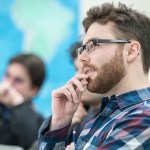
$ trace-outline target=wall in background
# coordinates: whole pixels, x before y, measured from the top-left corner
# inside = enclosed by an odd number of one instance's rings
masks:
[[[14,56],[21,53],[33,53],[41,57],[44,61],[46,65],[47,73],[47,77],[43,86],[40,92],[36,98],[35,96],[34,102],[37,108],[43,116],[48,117],[51,113],[51,91],[56,88],[63,85],[75,72],[74,68],[70,61],[68,53],[68,48],[73,42],[77,40],[78,36],[78,20],[79,16],[78,12],[78,0],[29,0],[0,0],[0,65],[0,79],[2,80],[7,64],[9,59]]]
[[[148,16],[150,16],[150,10],[149,5],[150,7],[150,1],[148,0],[140,1],[142,0],[80,0],[79,11],[79,15],[80,13],[79,18],[80,16],[79,21],[79,27],[81,26],[81,23],[86,14],[87,10],[91,7],[96,6],[94,5],[99,5],[105,2],[112,2],[116,4],[119,2],[126,4],[127,6],[131,6],[137,10],[138,10],[144,13]],[[83,34],[83,28],[79,28],[82,29],[80,31],[81,34]]]

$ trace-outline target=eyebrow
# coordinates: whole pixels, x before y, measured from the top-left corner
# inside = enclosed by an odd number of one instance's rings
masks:
[[[82,46],[89,42],[90,41],[96,39],[102,39],[98,37],[91,37],[93,38],[89,38],[86,42],[86,43],[83,44],[82,42]]]
[[[87,42],[83,44],[82,42],[82,46],[89,42],[89,41],[97,39],[101,40],[108,39],[115,39],[113,38],[102,38],[95,36],[96,37],[92,37],[87,40]]]

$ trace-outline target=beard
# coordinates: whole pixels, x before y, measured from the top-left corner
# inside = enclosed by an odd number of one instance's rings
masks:
[[[89,78],[87,79],[88,83],[87,88],[90,92],[104,94],[111,90],[115,85],[120,82],[120,81],[125,75],[126,74],[125,67],[123,59],[123,54],[122,49],[120,49],[118,48],[115,53],[114,55],[109,62],[105,64],[100,68],[93,66],[89,65],[92,67],[97,71],[97,77],[94,79]]]

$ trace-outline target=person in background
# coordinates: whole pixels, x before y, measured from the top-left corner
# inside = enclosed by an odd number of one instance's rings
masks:
[[[73,77],[63,86],[57,89],[52,92],[52,116],[47,119],[42,125],[39,131],[39,149],[42,150],[52,149],[50,150],[59,149],[63,150],[66,149],[68,133],[72,119],[81,101],[81,96],[84,91],[86,86],[89,91],[95,93],[103,94],[107,93],[107,96],[102,99],[100,111],[99,115],[85,126],[78,139],[74,138],[74,149],[79,150],[149,150],[150,136],[150,85],[148,79],[148,74],[150,66],[150,18],[143,14],[121,3],[117,6],[112,3],[104,3],[104,4],[90,8],[86,16],[83,21],[83,25],[85,30],[85,35],[83,41],[83,45],[78,50],[78,59],[83,63],[82,73]]]
[[[0,144],[10,145],[14,145],[23,147],[24,149],[28,149],[32,144],[38,137],[38,131],[40,126],[43,121],[43,117],[38,113],[32,103],[32,98],[37,95],[38,92],[45,78],[45,67],[43,61],[38,57],[32,54],[23,54],[16,56],[10,60],[10,61],[2,82],[0,84]]]
[[[89,92],[86,88],[82,94],[81,99],[81,101],[79,106],[73,117],[72,121],[71,130],[70,129],[71,135],[70,137],[71,141],[69,142],[73,141],[73,136],[72,134],[74,130],[76,133],[76,137],[77,139],[83,129],[86,123],[90,121],[96,117],[98,115],[99,111],[100,104],[101,98],[105,95],[93,93]],[[73,61],[73,63],[76,69],[76,74],[81,74],[82,72],[82,63],[78,60],[77,56],[77,49],[81,47],[82,46],[82,42],[79,41],[71,45],[70,49],[69,50],[70,55]]]

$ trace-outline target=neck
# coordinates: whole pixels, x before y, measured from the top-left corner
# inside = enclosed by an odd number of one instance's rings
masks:
[[[137,75],[133,76],[129,75],[126,75],[119,83],[108,92],[108,95],[109,97],[114,94],[118,95],[131,91],[140,89],[145,88],[150,86],[148,79],[148,76],[146,75]]]

